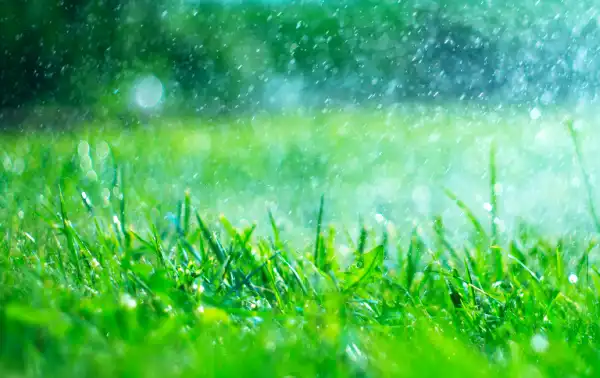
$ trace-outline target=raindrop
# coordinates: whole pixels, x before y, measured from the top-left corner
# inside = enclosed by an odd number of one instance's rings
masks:
[[[138,81],[134,90],[136,104],[142,108],[149,109],[156,107],[162,100],[164,92],[164,88],[162,83],[156,76],[150,75]]]
[[[532,120],[536,120],[540,118],[542,114],[538,107],[534,107],[536,108],[531,109],[530,113],[530,117]]]
[[[578,276],[574,274],[570,274],[568,278],[569,282],[572,284],[576,284],[578,281]]]

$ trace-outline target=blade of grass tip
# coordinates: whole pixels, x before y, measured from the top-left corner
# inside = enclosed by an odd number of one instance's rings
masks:
[[[385,261],[389,256],[389,234],[386,228],[384,227],[382,234],[382,239],[381,244],[383,248],[383,257]]]
[[[185,247],[183,246],[182,242],[183,238],[179,237],[176,245],[177,247],[177,251],[179,251],[179,255],[180,255],[184,265],[187,265],[189,262],[189,256]]]
[[[131,236],[127,230],[126,215],[126,205],[125,196],[126,198],[125,188],[124,169],[122,165],[119,170],[119,176],[120,186],[119,195],[120,193],[119,202],[119,210],[121,231],[123,234],[125,241],[125,245],[127,249],[132,249],[132,243]]]
[[[359,239],[358,240],[358,244],[356,252],[356,259],[358,266],[362,266],[363,263],[364,265],[364,254],[366,246],[367,236],[367,230],[361,220]]]
[[[88,212],[93,216],[95,215],[93,206],[89,197],[87,193],[79,188],[78,189],[79,194],[80,192],[80,196],[85,207]]]
[[[252,224],[249,228],[246,229],[243,241],[244,241],[244,245],[247,245],[250,241],[255,231],[257,226],[256,224]]]
[[[446,284],[448,288],[448,293],[452,304],[455,309],[462,308],[463,298],[462,300],[462,295],[456,289],[449,279],[445,279]]]
[[[561,282],[564,276],[564,272],[562,254],[562,248],[561,246],[557,246],[556,251],[556,271],[557,279],[560,283]]]
[[[406,279],[406,290],[410,291],[412,283],[416,273],[416,256],[420,251],[420,240],[415,227],[412,232],[411,237],[409,248],[407,254]]]
[[[189,189],[188,188],[185,192],[184,203],[183,226],[183,232],[185,236],[187,236],[190,229],[191,217],[191,193]]]
[[[491,208],[490,212],[491,216],[491,223],[490,227],[491,231],[491,241],[493,245],[498,244],[498,237],[497,226],[496,222],[498,210],[498,205],[496,189],[497,181],[496,156],[496,150],[495,143],[492,142],[490,150],[490,167],[489,165],[490,173],[490,202]]]
[[[362,282],[371,276],[375,271],[378,265],[380,265],[383,261],[384,248],[381,244],[369,252],[368,255],[370,256],[368,266],[360,269],[360,274],[356,277],[354,281],[349,284],[343,291],[347,293],[351,291],[357,287]]]
[[[177,202],[177,209],[175,214],[173,218],[175,218],[172,222],[176,225],[177,231],[178,233],[182,234],[184,233],[183,229],[181,225],[183,224],[183,215],[184,209],[183,201],[179,200]]]
[[[504,277],[504,273],[503,269],[504,267],[502,250],[499,246],[499,239],[497,223],[498,217],[498,204],[497,183],[496,147],[493,141],[490,150],[490,198],[491,212],[490,210],[491,220],[490,224],[491,228],[491,244],[492,242],[491,251],[494,258],[496,282],[500,280]]]
[[[528,272],[537,283],[538,283],[542,282],[540,280],[534,272],[521,261],[516,257],[510,254],[509,253],[508,258],[513,260],[527,272]]]
[[[187,252],[191,253],[198,262],[203,261],[201,256],[198,251],[196,251],[192,244],[187,240],[187,235],[184,230],[181,226],[179,221],[174,217],[167,217],[173,224],[176,230],[177,238],[179,246],[181,249],[182,255],[187,264],[189,260],[189,255],[188,257]]]
[[[283,256],[279,256],[279,261],[280,261],[289,269],[297,283],[298,283],[304,295],[308,295],[308,292],[299,274]]]
[[[270,259],[266,261],[267,263],[263,268],[266,274],[267,274],[268,282],[274,294],[279,307],[280,311],[285,312],[285,303],[281,296],[280,290],[277,284],[277,279],[276,274],[273,268],[273,263],[275,259]],[[279,256],[278,253],[275,257]]]
[[[233,255],[228,255],[226,260],[224,264],[223,264],[219,273],[218,274],[219,282],[217,288],[217,293],[225,284],[226,286],[226,281],[227,277],[226,276],[228,272],[228,269],[231,264],[233,260]]]
[[[236,240],[234,239],[239,238],[239,236],[238,232],[236,229],[226,217],[222,214],[219,215],[219,220],[225,231],[230,238]]]
[[[112,189],[116,188],[118,186],[119,178],[119,170],[118,159],[117,154],[114,148],[111,145],[111,148],[109,149],[112,162],[113,177],[112,178]]]
[[[569,132],[570,136],[575,152],[578,164],[580,168],[581,174],[584,181],[589,211],[595,226],[598,233],[600,233],[600,220],[598,217],[596,209],[594,204],[592,186],[590,182],[589,175],[586,170],[577,134],[577,132],[574,127],[572,120],[567,120],[565,124]]]
[[[351,250],[356,250],[357,246],[354,242],[354,240],[347,227],[341,226],[343,234],[344,234],[346,242]]]
[[[322,270],[322,264],[324,265],[325,262],[321,262],[321,242],[320,244],[321,238],[321,233],[323,217],[324,209],[324,195],[321,195],[320,203],[317,221],[316,236],[314,255],[314,262],[316,267]]]
[[[152,240],[154,244],[153,246],[156,253],[161,264],[166,268],[168,267],[172,271],[176,270],[171,262],[165,255],[164,251],[159,234],[158,230],[155,224],[151,223],[151,232]]]
[[[468,280],[471,297],[471,302],[473,306],[476,306],[475,297],[475,293],[474,286],[471,273],[469,266],[469,263],[465,257],[465,264],[467,276],[467,280]]]
[[[220,263],[222,264],[226,261],[226,256],[225,252],[211,232],[202,220],[199,214],[196,211],[196,218],[202,233],[207,242],[210,249],[213,252]]]
[[[274,245],[278,248],[280,247],[281,243],[279,229],[276,223],[276,221],[273,215],[271,210],[268,210],[268,215],[273,234],[274,240]]]
[[[440,216],[436,216],[434,220],[434,231],[439,241],[444,248],[449,252],[450,258],[454,260],[454,262],[458,262],[460,260],[458,255],[455,249],[450,243],[446,237],[446,233],[444,224],[443,220]]]
[[[75,247],[74,240],[73,236],[71,232],[70,223],[67,216],[63,192],[61,186],[59,186],[59,200],[60,212],[63,223],[63,227],[62,230],[65,236],[67,243],[68,249],[73,259],[74,264],[76,268],[77,277],[80,282],[82,278],[82,274],[79,258],[77,251]]]
[[[463,253],[464,259],[470,266],[476,275],[478,275],[480,270],[479,267],[485,267],[485,262],[483,262],[481,258],[477,259],[478,253],[477,251],[472,252],[474,248],[472,246],[466,245],[463,248]]]
[[[56,246],[56,251],[59,268],[62,274],[64,281],[67,282],[69,281],[67,275],[63,256],[62,251],[63,250],[59,240],[56,234],[52,236],[55,242]],[[9,248],[8,253],[10,253],[10,249]]]
[[[586,248],[584,252],[580,258],[576,266],[576,271],[579,276],[582,272],[585,266],[585,271],[586,283],[589,283],[589,256],[591,252],[598,246],[597,240],[592,240]]]
[[[443,188],[445,193],[459,208],[459,209],[463,211],[476,230],[479,235],[484,238],[488,239],[487,233],[481,224],[477,219],[477,218],[467,205],[461,200],[459,199],[457,195],[447,188]]]

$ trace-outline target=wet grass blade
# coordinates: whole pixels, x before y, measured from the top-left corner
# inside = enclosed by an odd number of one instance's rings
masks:
[[[365,262],[364,266],[352,274],[353,278],[349,284],[343,291],[347,293],[355,289],[363,282],[373,275],[377,267],[382,263],[384,251],[384,248],[381,244],[369,252],[365,254]]]
[[[484,228],[469,207],[463,201],[458,198],[456,194],[449,189],[445,188],[444,191],[447,196],[452,200],[467,217],[475,229],[478,235],[483,239],[488,240],[487,234]]]
[[[469,262],[465,259],[465,265],[467,276],[467,281],[469,284],[470,293],[471,297],[471,302],[474,307],[476,305],[475,298],[476,300],[473,281],[471,273],[469,266]]]
[[[588,207],[597,232],[600,233],[600,220],[597,213],[593,198],[593,191],[589,176],[584,164],[583,157],[580,144],[578,138],[577,132],[574,127],[573,120],[568,120],[565,124],[568,130],[575,152],[578,164],[580,168],[581,174],[583,179],[587,197]]]
[[[449,257],[455,262],[461,261],[454,247],[450,243],[446,237],[446,234],[444,224],[442,218],[438,216],[439,217],[435,217],[433,227],[434,227],[434,231],[441,245],[444,249],[448,251]]]
[[[304,295],[308,295],[308,292],[299,274],[298,273],[284,257],[280,255],[279,257],[279,261],[281,261],[290,271],[295,280],[299,285]]]
[[[126,206],[126,197],[124,177],[124,169],[121,165],[118,172],[119,182],[119,211],[120,225],[121,231],[125,241],[125,245],[126,249],[132,249],[132,239],[130,234],[127,229]]]
[[[268,210],[268,215],[274,240],[274,244],[278,249],[281,245],[280,233],[275,219],[273,215],[271,210]]]
[[[356,252],[356,260],[358,264],[364,264],[364,254],[366,246],[367,238],[367,230],[365,226],[361,224],[359,237],[358,244]]]
[[[576,271],[578,275],[582,275],[581,274],[585,267],[585,270],[586,283],[589,283],[589,271],[590,267],[589,258],[590,253],[598,246],[597,240],[592,240],[587,247],[578,262],[576,266],[577,266]]]
[[[226,261],[226,254],[222,246],[218,242],[212,233],[207,227],[203,221],[198,213],[196,213],[196,218],[202,233],[210,249],[214,254],[219,262],[222,264]]]
[[[490,177],[490,202],[491,208],[490,212],[491,218],[490,226],[491,232],[491,241],[492,245],[498,245],[498,233],[496,221],[498,214],[498,202],[496,189],[497,187],[497,179],[496,156],[496,148],[493,142],[490,148],[490,161],[489,165]]]
[[[419,256],[424,250],[422,241],[418,234],[416,229],[413,229],[410,242],[409,248],[407,253],[406,272],[406,279],[405,286],[408,291],[410,291],[414,279],[417,271],[417,263]]]
[[[313,260],[315,265],[318,269],[323,270],[325,265],[325,262],[323,256],[321,256],[323,247],[321,241],[322,243],[322,227],[324,211],[324,195],[321,195],[320,203],[317,221],[316,230],[316,236],[314,254]]]
[[[59,200],[60,212],[63,224],[62,231],[66,239],[68,249],[76,269],[77,277],[78,281],[81,281],[82,275],[81,266],[79,256],[77,249],[75,245],[75,240],[72,233],[71,225],[66,213],[65,202],[63,192],[61,187],[59,187]]]
[[[495,280],[497,281],[501,280],[504,275],[503,267],[504,268],[502,249],[499,246],[499,239],[497,222],[498,220],[498,205],[497,182],[496,150],[495,144],[493,142],[490,149],[490,201],[491,209],[490,213],[491,217],[490,227],[491,231],[491,252],[494,258],[495,272]]]
[[[186,190],[185,195],[183,209],[183,233],[186,238],[190,230],[191,224],[191,195],[190,190]]]

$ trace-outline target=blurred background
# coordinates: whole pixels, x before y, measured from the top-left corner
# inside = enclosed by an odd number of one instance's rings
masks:
[[[600,133],[595,123],[597,94],[600,82],[600,12],[597,0],[502,1],[498,0],[325,0],[321,1],[229,0],[3,0],[0,5],[0,129],[9,130],[0,135],[0,191],[8,193],[0,207],[27,209],[27,201],[40,192],[53,199],[58,179],[73,178],[69,196],[82,212],[80,194],[83,190],[95,202],[107,204],[116,181],[116,164],[122,164],[140,220],[150,211],[154,223],[173,210],[188,188],[199,208],[236,219],[265,218],[268,208],[295,228],[304,227],[312,239],[320,195],[327,195],[327,216],[344,224],[355,224],[358,216],[377,221],[385,218],[405,227],[441,216],[454,226],[468,221],[442,189],[451,188],[472,207],[477,216],[510,228],[516,218],[557,232],[592,229],[583,178],[563,119],[571,117],[580,136],[591,188],[600,188],[600,165],[595,157]],[[490,211],[490,149],[496,143],[500,219]],[[53,132],[21,135],[22,130],[48,128]],[[81,125],[76,133],[56,133]]]
[[[119,117],[126,122],[137,122],[140,116],[177,114],[208,115],[305,108],[387,104],[418,99],[424,101],[442,99],[551,104],[563,101],[593,100],[599,83],[600,16],[593,0],[575,1],[428,0],[325,0],[321,1],[243,0],[5,0],[0,3],[0,122],[4,128],[28,124],[62,126],[100,117]]]

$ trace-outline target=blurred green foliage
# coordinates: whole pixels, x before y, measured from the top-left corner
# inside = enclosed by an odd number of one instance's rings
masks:
[[[580,96],[598,88],[600,33],[596,8],[591,1],[565,3],[560,0],[526,5],[520,2],[396,1],[350,0],[271,2],[214,2],[129,0],[82,1],[8,0],[0,3],[0,52],[0,84],[4,90],[0,96],[0,108],[14,108],[29,104],[94,109],[94,116],[131,113],[132,88],[140,77],[155,75],[163,82],[167,96],[161,111],[175,114],[253,111],[257,109],[340,104],[391,103],[403,98],[487,98],[496,92],[505,100],[541,99],[545,103],[557,101],[572,92]]]
[[[477,93],[489,89],[494,80],[495,45],[467,23],[451,21],[440,7],[417,7],[415,2],[345,1],[272,4],[253,3],[241,5],[140,0],[65,1],[32,0],[23,5],[22,1],[7,1],[0,4],[2,14],[0,44],[3,58],[0,64],[0,84],[5,90],[0,101],[4,107],[21,105],[28,102],[55,102],[76,106],[101,103],[111,111],[126,109],[130,84],[140,75],[154,74],[170,87],[168,92],[188,109],[232,110],[269,104],[268,96],[294,81],[304,90],[315,95],[313,100],[320,102],[335,98],[351,101],[361,101],[375,97],[428,94],[433,91],[456,94]],[[465,73],[482,72],[483,80],[434,84],[435,75],[426,68],[437,64],[442,69]],[[467,64],[456,68],[456,62],[467,60]],[[446,42],[449,37],[454,41],[451,47]]]

